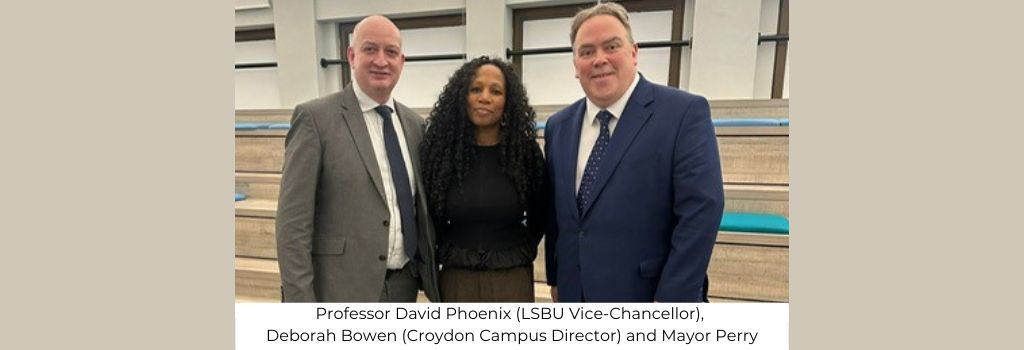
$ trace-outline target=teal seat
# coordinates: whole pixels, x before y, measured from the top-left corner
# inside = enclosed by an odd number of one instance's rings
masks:
[[[776,127],[780,126],[780,119],[756,118],[728,118],[726,119],[713,119],[713,123],[715,127]]]
[[[277,130],[285,130],[290,129],[290,124],[288,123],[278,123],[276,124],[270,124],[268,125],[268,129]]]
[[[537,121],[536,124],[536,130],[544,130],[546,126],[546,122],[544,121]]]
[[[264,123],[236,123],[235,126],[235,130],[251,130],[266,129],[269,125],[270,124]]]
[[[782,216],[773,214],[745,213],[740,213],[726,212],[723,216],[720,226],[721,231],[747,232],[789,234],[789,223],[788,219]]]
[[[234,197],[236,202],[239,201],[245,200],[247,198],[245,194],[237,193],[235,193]]]

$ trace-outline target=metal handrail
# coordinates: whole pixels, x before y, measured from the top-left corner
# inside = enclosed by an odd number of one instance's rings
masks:
[[[428,61],[461,59],[462,60],[466,59],[466,54],[441,54],[437,55],[428,55],[406,56],[405,61],[407,62]],[[348,64],[348,59],[333,59],[321,58],[320,65],[323,68],[333,65]]]
[[[506,58],[509,59],[515,56],[522,56],[542,54],[561,53],[567,53],[572,52],[572,47],[550,47],[548,48],[526,49],[518,50],[506,49]],[[664,41],[642,42],[637,44],[639,48],[679,47],[692,46],[692,37],[691,39],[674,41]]]
[[[262,68],[266,68],[277,67],[277,62],[262,62],[260,63],[245,63],[235,64],[235,69],[247,69]]]

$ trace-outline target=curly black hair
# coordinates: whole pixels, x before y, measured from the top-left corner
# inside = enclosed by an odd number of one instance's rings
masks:
[[[469,120],[467,95],[478,69],[485,65],[493,65],[500,69],[505,81],[505,104],[500,123],[499,143],[503,173],[508,176],[518,193],[520,205],[526,206],[534,195],[543,187],[544,167],[543,156],[536,140],[537,136],[535,120],[536,113],[529,104],[526,91],[518,75],[510,64],[500,59],[481,56],[466,63],[453,74],[443,89],[427,120],[427,128],[420,148],[421,156],[421,173],[427,194],[431,213],[435,220],[442,220],[447,217],[446,202],[448,191],[453,185],[461,186],[463,180],[477,156],[475,148],[475,125]]]

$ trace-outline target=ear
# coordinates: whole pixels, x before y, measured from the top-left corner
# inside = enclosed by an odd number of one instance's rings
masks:
[[[637,43],[632,44],[631,52],[631,56],[633,63],[634,67],[638,65],[638,52],[639,48]]]
[[[349,63],[350,68],[354,70],[354,63],[353,65],[355,55],[355,51],[353,47],[349,46],[347,49],[347,59]]]

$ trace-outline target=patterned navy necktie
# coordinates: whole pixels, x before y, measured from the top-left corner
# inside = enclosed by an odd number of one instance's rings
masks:
[[[578,212],[582,217],[583,211],[593,200],[592,190],[600,164],[604,156],[610,140],[609,122],[612,116],[610,112],[602,110],[595,116],[600,122],[600,132],[591,152],[587,162],[576,198]]]
[[[413,200],[410,182],[398,138],[391,117],[392,112],[391,108],[385,105],[381,105],[374,108],[383,120],[383,129],[384,141],[391,172],[391,177],[395,187],[397,200],[399,205],[404,247],[405,252],[410,259],[414,259],[417,249],[417,224],[414,217]]]

